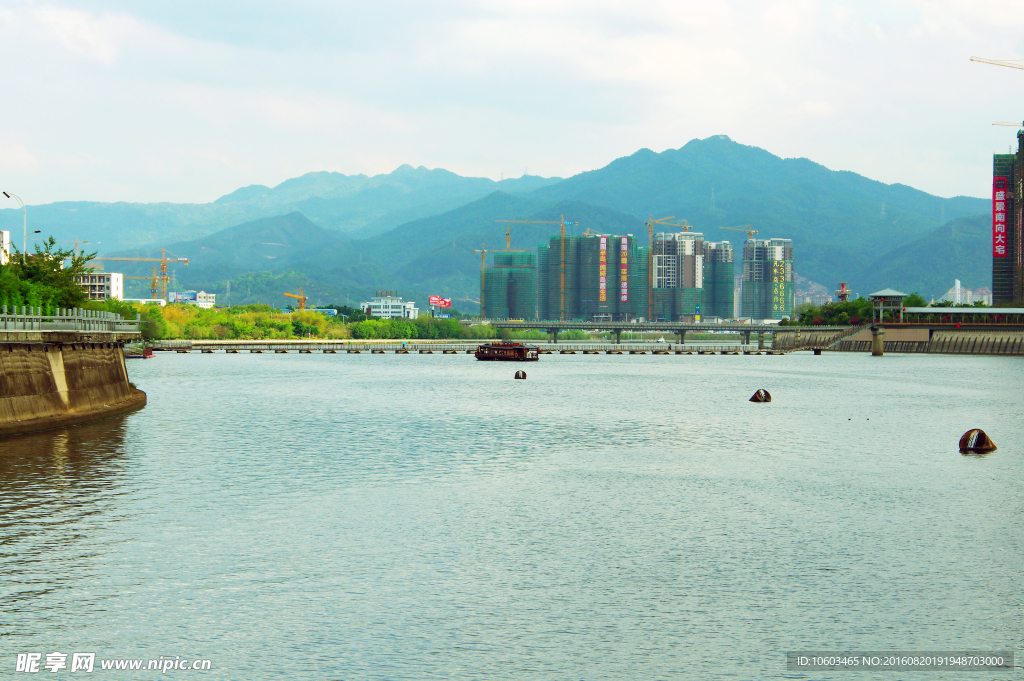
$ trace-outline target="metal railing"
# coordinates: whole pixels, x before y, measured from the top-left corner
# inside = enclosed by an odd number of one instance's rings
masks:
[[[137,314],[135,320],[127,320],[115,313],[77,308],[58,308],[52,313],[45,313],[41,307],[9,306],[0,306],[0,332],[24,332],[28,331],[45,332],[52,331],[77,332],[141,333],[142,316]]]

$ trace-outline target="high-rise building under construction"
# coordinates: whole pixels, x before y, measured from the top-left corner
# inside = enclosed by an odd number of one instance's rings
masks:
[[[993,158],[992,235],[992,280],[993,304],[1024,304],[1024,242],[1024,180],[1024,128],[1017,133],[1018,149],[1016,154],[995,154]]]
[[[769,239],[761,240],[749,239],[744,243],[742,282],[742,316],[755,319],[779,319],[792,316],[794,304],[794,289],[793,246],[791,239]]]
[[[640,246],[634,236],[586,234],[551,238],[549,243],[538,247],[537,260],[538,315],[540,319],[557,320],[627,320],[646,315],[648,300],[648,248]]]
[[[673,233],[659,233],[654,235],[652,252],[653,282],[651,320],[680,321],[691,319],[700,312],[703,297],[704,255],[704,234],[685,231]]]
[[[532,320],[536,318],[537,289],[536,284],[536,254],[524,251],[500,251],[493,254],[493,266],[484,271],[483,316],[492,319],[517,319]]]
[[[721,242],[704,242],[703,255],[703,267],[704,265],[702,315],[706,317],[716,317],[724,319],[735,319],[734,292],[734,252],[730,241]]]

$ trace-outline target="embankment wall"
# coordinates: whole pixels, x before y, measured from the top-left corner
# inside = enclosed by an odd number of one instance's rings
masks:
[[[884,351],[896,353],[964,354],[981,355],[1009,355],[1020,356],[1024,355],[1024,331],[934,331],[930,340],[891,339],[887,329],[884,342]],[[839,343],[833,350],[853,352],[871,352],[871,341],[853,338]]]
[[[146,399],[145,393],[130,387],[121,342],[7,342],[0,340],[0,435],[9,435],[62,426],[102,418],[142,407]]]

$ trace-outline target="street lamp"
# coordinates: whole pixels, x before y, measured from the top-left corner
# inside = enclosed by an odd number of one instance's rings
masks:
[[[27,246],[27,215],[25,205],[21,199],[16,195],[4,191],[3,193],[6,198],[13,198],[18,201],[23,211],[23,250],[22,248],[23,265],[25,261],[25,250]]]

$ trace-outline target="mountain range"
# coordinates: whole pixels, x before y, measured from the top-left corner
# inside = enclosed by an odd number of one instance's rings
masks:
[[[793,238],[797,273],[828,285],[845,280],[862,295],[887,286],[938,297],[958,278],[968,287],[990,286],[987,234],[988,200],[969,197],[940,198],[901,184],[887,185],[847,171],[835,171],[806,159],[785,159],[719,135],[659,153],[644,149],[597,169],[565,179],[528,176],[497,182],[484,178],[465,178],[444,170],[402,166],[390,174],[371,177],[314,172],[270,188],[258,185],[243,188],[207,204],[54,204],[30,207],[30,224],[63,239],[81,237],[100,244],[89,249],[154,257],[158,247],[191,259],[188,267],[175,268],[176,285],[224,294],[231,281],[231,303],[257,301],[285,304],[282,292],[302,286],[314,303],[354,303],[379,289],[393,289],[422,303],[432,293],[456,298],[458,308],[473,312],[479,293],[480,258],[472,249],[504,249],[507,220],[570,220],[569,234],[589,229],[599,232],[645,234],[647,216],[684,218],[709,240],[730,240],[739,252],[746,235],[718,228],[751,224],[761,238]],[[512,248],[532,249],[558,232],[558,225],[511,225]],[[20,232],[20,215],[0,210],[0,226]],[[123,271],[144,275],[150,268],[124,266]]]

